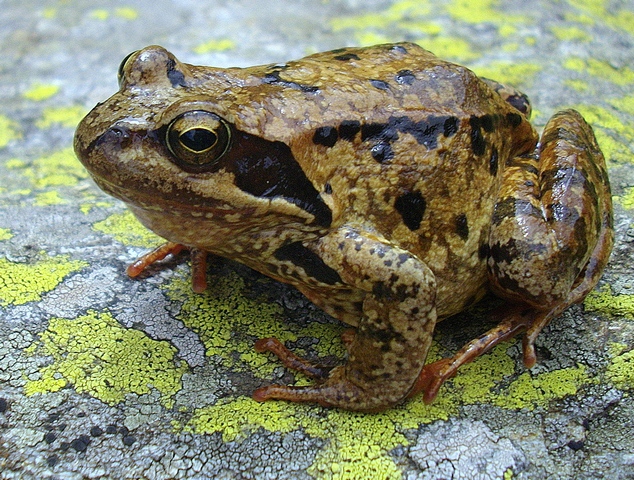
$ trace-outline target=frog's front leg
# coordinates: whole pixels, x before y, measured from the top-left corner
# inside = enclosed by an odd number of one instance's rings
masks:
[[[127,267],[126,272],[130,278],[135,278],[142,274],[146,269],[155,263],[161,261],[169,255],[177,256],[183,250],[188,248],[190,250],[192,269],[192,288],[195,293],[203,293],[207,288],[206,273],[208,252],[198,249],[188,247],[182,244],[171,242],[166,242],[153,250],[143,255]]]
[[[436,319],[436,284],[434,275],[424,263],[412,254],[371,235],[347,228],[342,228],[321,239],[312,247],[325,263],[338,272],[343,282],[353,288],[366,292],[356,334],[349,347],[348,361],[344,364],[312,377],[326,376],[314,385],[301,387],[274,385],[258,389],[253,395],[257,400],[278,399],[317,403],[351,410],[370,411],[382,410],[403,400],[412,388],[423,366],[431,341]],[[310,375],[310,365],[295,357],[289,360],[286,353],[282,352],[288,363]],[[276,349],[264,346],[260,344],[260,349]]]
[[[582,301],[596,284],[608,260],[613,244],[612,204],[606,165],[591,128],[577,111],[570,110],[557,113],[546,125],[539,145],[534,153],[512,159],[505,167],[503,183],[493,216],[490,237],[489,280],[495,294],[509,301],[513,306],[508,309],[500,325],[468,344],[453,357],[426,366],[413,392],[424,390],[424,401],[431,401],[444,380],[454,375],[458,368],[491,348],[496,344],[526,329],[523,342],[524,362],[530,369],[536,362],[534,342],[538,334],[550,321],[571,305]]]

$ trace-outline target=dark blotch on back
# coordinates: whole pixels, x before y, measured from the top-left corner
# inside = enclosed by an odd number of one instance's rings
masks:
[[[392,141],[396,140],[398,137],[395,132],[388,132],[388,123],[369,123],[361,126],[361,138],[363,142],[369,139],[373,139],[377,138]]]
[[[360,60],[360,57],[354,53],[343,53],[345,54],[337,55],[332,58],[339,61]]]
[[[405,193],[397,198],[394,205],[395,209],[400,213],[406,226],[412,231],[416,231],[419,227],[426,209],[426,202],[422,195],[419,191]]]
[[[424,145],[430,150],[436,148],[438,143],[438,136],[441,135],[448,137],[455,134],[458,128],[458,118],[451,116],[431,116],[425,120],[417,121],[413,121],[410,117],[404,116],[396,117],[392,116],[387,123],[374,123],[366,124],[361,127],[362,137],[363,141],[370,139],[378,139],[390,143],[397,140],[400,133],[409,134],[413,136],[419,144]]]
[[[522,117],[520,114],[516,113],[509,113],[505,116],[507,121],[514,129],[522,123]]]
[[[511,263],[519,258],[527,258],[530,256],[538,254],[542,254],[546,252],[546,246],[539,243],[533,243],[511,238],[503,245],[497,243],[491,246],[490,251],[490,258],[494,260],[495,264],[499,264],[503,262],[507,263]],[[503,279],[498,276],[498,280],[500,281]]]
[[[458,129],[458,118],[456,117],[448,117],[445,121],[443,127],[443,133],[445,137],[449,137],[457,133]]]
[[[384,90],[385,91],[389,90],[389,84],[386,82],[381,80],[375,79],[370,79],[370,82],[372,86],[380,90]]]
[[[307,93],[315,93],[319,91],[319,87],[310,85],[300,84],[295,82],[284,80],[280,77],[281,70],[283,69],[274,70],[267,74],[262,78],[263,82],[269,84],[273,84],[301,91]]]
[[[497,174],[498,170],[498,166],[499,160],[497,148],[493,147],[491,155],[489,162],[489,167],[490,173],[493,177]]]
[[[486,114],[478,118],[483,129],[488,133],[492,132],[493,131],[495,126],[494,117],[491,115]]]
[[[295,265],[303,269],[307,275],[324,284],[332,285],[343,282],[336,271],[324,263],[322,259],[315,253],[303,245],[301,241],[297,241],[280,247],[274,254],[275,258],[281,261],[290,261]]]
[[[414,74],[409,70],[401,70],[395,75],[395,79],[398,84],[405,85],[410,85],[414,82],[416,78]]]
[[[382,163],[386,162],[394,158],[394,153],[390,144],[385,142],[379,142],[371,148],[371,152],[372,156],[377,162]]]
[[[329,126],[324,126],[316,129],[313,138],[313,143],[318,145],[322,145],[328,147],[334,146],[338,138],[338,134],[336,128]]]
[[[461,214],[456,217],[455,224],[456,232],[461,239],[465,241],[469,238],[469,230],[467,218],[465,214]]]
[[[167,76],[170,81],[171,85],[175,88],[179,86],[185,86],[186,82],[185,83],[185,78],[182,72],[176,69],[176,63],[174,60],[170,60],[167,64]]]
[[[525,115],[528,113],[530,107],[530,103],[527,96],[524,94],[517,94],[511,95],[506,97],[505,100],[512,106],[521,112]]]
[[[480,118],[476,116],[471,116],[469,121],[471,128],[471,144],[472,150],[474,154],[479,156],[484,154],[486,147],[486,143],[482,131],[482,124]]]
[[[408,53],[407,49],[404,46],[400,45],[395,45],[391,47],[391,50],[399,53],[406,54]]]
[[[352,141],[361,129],[361,125],[359,121],[353,120],[342,121],[339,126],[338,133],[340,138],[348,141]]]

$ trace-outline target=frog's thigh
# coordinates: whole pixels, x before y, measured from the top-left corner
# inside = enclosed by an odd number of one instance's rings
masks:
[[[541,310],[570,304],[581,300],[596,283],[611,250],[611,209],[610,190],[604,161],[591,128],[575,110],[559,112],[547,124],[535,155],[513,158],[505,168],[503,182],[493,216],[490,238],[489,273],[494,292],[505,298],[528,303]]]
[[[408,252],[387,243],[375,237],[343,227],[321,239],[317,246],[323,260],[338,271],[343,281],[357,289],[367,292],[363,304],[363,315],[359,322],[357,332],[349,349],[349,358],[345,365],[334,370],[324,386],[323,392],[322,403],[360,410],[378,410],[394,404],[405,398],[423,367],[436,321],[436,310],[435,306],[436,284],[434,275],[424,263]]]

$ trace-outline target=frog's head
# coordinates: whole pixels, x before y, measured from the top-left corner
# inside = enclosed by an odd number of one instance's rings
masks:
[[[257,135],[258,116],[254,113],[250,118],[235,106],[235,97],[246,84],[238,69],[220,69],[183,64],[162,47],[152,46],[131,54],[123,61],[119,70],[119,91],[105,102],[97,105],[79,124],[75,137],[75,150],[78,157],[104,191],[128,203],[143,222],[143,211],[159,211],[172,216],[207,218],[213,226],[240,218],[247,223],[252,218],[275,215],[278,223],[286,216],[293,221],[324,226],[331,221],[331,212],[295,160],[288,144]]]

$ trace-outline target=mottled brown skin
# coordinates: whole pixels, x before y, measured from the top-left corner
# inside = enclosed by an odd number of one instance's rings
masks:
[[[329,314],[356,327],[356,335],[346,337],[350,357],[344,365],[327,370],[296,357],[274,339],[259,340],[256,349],[274,351],[285,364],[318,379],[313,386],[294,387],[275,385],[258,389],[253,396],[259,400],[277,398],[365,411],[383,410],[422,390],[429,402],[445,380],[461,365],[525,328],[525,363],[534,363],[533,339],[548,321],[573,303],[581,301],[597,281],[608,259],[613,240],[610,193],[605,163],[591,129],[575,111],[559,112],[548,124],[538,147],[538,136],[526,118],[531,112],[526,96],[492,81],[479,79],[467,68],[443,61],[416,45],[407,43],[324,52],[282,65],[221,69],[183,64],[157,45],[135,52],[121,64],[119,92],[90,112],[77,129],[75,152],[103,190],[124,201],[143,224],[171,242],[130,267],[129,273],[136,277],[146,266],[185,246],[194,253],[194,289],[203,291],[205,252],[234,259],[278,280],[292,284]],[[479,300],[489,289],[512,304],[500,326],[466,346],[456,357],[423,367],[436,323]]]

